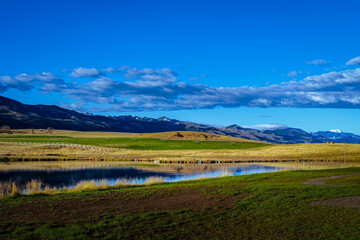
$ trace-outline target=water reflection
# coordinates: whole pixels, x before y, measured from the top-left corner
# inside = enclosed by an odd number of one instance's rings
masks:
[[[50,170],[22,170],[0,171],[0,181],[13,181],[21,187],[31,180],[40,180],[45,186],[60,188],[66,187],[70,188],[75,187],[80,181],[89,181],[93,180],[99,182],[105,179],[107,184],[112,186],[121,179],[128,184],[143,184],[150,178],[161,178],[163,182],[169,182],[200,179],[203,178],[210,178],[226,176],[233,176],[269,172],[275,172],[287,169],[283,167],[256,165],[244,165],[236,167],[232,166],[228,168],[224,168],[208,171],[201,171],[189,173],[164,172],[157,168],[153,170],[145,170],[135,167],[121,167],[101,168],[81,169],[71,170],[73,169]]]

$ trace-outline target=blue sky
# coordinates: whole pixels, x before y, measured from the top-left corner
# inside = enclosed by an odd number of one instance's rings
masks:
[[[244,126],[263,124],[277,124],[301,128],[308,131],[339,129],[360,134],[358,124],[360,117],[360,57],[360,20],[358,16],[360,1],[176,1],[139,1],[135,0],[101,1],[36,1],[0,0],[0,94],[28,104],[54,104],[84,112],[116,115],[129,114],[152,117],[168,116],[175,119],[222,125],[238,124]]]

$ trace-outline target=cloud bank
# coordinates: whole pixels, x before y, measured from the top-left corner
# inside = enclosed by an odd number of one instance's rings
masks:
[[[60,93],[65,97],[73,99],[73,103],[65,106],[73,109],[86,111],[101,112],[158,111],[189,109],[210,109],[219,107],[232,108],[244,106],[251,107],[287,107],[310,108],[360,108],[360,68],[338,72],[334,71],[319,75],[309,76],[299,81],[294,80],[261,87],[244,86],[236,87],[214,87],[202,84],[181,81],[175,72],[169,68],[157,69],[146,68],[142,69],[123,67],[118,69],[110,68],[100,70],[93,68],[79,68],[70,74],[70,81],[62,79],[48,72],[32,74],[21,74],[14,76],[0,76],[0,94],[10,89],[15,89],[26,92],[35,89],[47,94]],[[76,83],[75,79],[84,76],[94,78],[84,83]],[[120,80],[111,78],[110,72],[121,71]]]
[[[243,126],[241,127],[254,129],[262,131],[269,130],[273,130],[286,128],[288,126],[281,124],[277,124],[273,123],[275,124],[261,124],[255,125]]]

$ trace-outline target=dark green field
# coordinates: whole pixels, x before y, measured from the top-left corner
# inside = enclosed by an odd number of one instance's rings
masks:
[[[0,141],[30,142],[51,143],[63,143],[87,145],[91,145],[105,147],[110,147],[131,149],[140,150],[186,150],[209,149],[245,149],[258,147],[269,146],[269,144],[262,143],[244,142],[209,141],[180,140],[165,140],[149,138],[76,138],[63,136],[28,136],[18,135],[10,136],[1,136]]]
[[[327,199],[360,195],[360,187],[349,184],[343,187],[302,185],[303,181],[315,178],[356,173],[360,173],[360,168],[350,168],[346,169],[301,171],[268,173],[213,179],[132,187],[54,195],[40,195],[8,197],[0,201],[0,239],[277,239],[360,239],[360,209],[313,205],[309,202]]]

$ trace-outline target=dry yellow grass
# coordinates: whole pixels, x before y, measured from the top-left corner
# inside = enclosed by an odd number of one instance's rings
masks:
[[[117,161],[30,161],[25,164],[22,162],[0,162],[0,171],[21,170],[37,170],[39,169],[54,170],[71,169],[76,170],[81,169],[102,168],[115,167],[141,165],[139,166],[149,165],[153,168],[154,166],[158,166],[151,163],[149,164],[145,164],[141,162]]]
[[[210,141],[228,141],[247,142],[258,142],[256,141],[250,140],[242,138],[238,138],[226,136],[219,135],[215,134],[198,132],[186,131],[174,131],[170,132],[148,133],[139,134],[132,137],[149,138],[163,139],[170,140],[189,140]]]
[[[305,170],[327,169],[343,168],[354,167],[360,167],[360,162],[350,161],[352,162],[336,161],[323,162],[311,161],[297,161],[293,162],[275,162],[277,163],[271,162],[259,163],[257,164],[275,167],[281,167],[290,169]]]
[[[282,161],[295,160],[318,161],[348,161],[360,161],[360,144],[307,144],[285,145],[271,145],[263,147],[240,150],[143,150],[118,149],[108,152],[103,152],[96,149],[87,149],[64,147],[37,145],[30,145],[15,143],[1,143],[0,148],[0,158],[6,158],[10,160],[86,160],[94,161],[103,160],[130,160],[149,161],[160,160],[163,162],[187,162],[202,161],[206,162],[211,161],[221,161],[225,162],[238,161]]]
[[[37,194],[41,193],[50,194],[66,193],[92,190],[113,188],[137,184],[150,185],[164,182],[162,177],[149,177],[144,179],[144,182],[140,184],[138,179],[134,179],[130,180],[125,178],[117,179],[114,185],[109,185],[106,179],[96,180],[85,180],[80,182],[73,186],[65,187],[61,189],[57,189],[56,187],[51,188],[47,185],[45,185],[42,181],[36,180],[32,180],[28,182],[22,187],[19,186],[13,181],[0,182],[0,198],[8,196],[14,196],[20,194]]]

